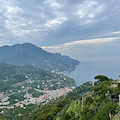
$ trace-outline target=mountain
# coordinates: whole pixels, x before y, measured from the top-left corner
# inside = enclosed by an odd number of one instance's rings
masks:
[[[42,69],[31,66],[18,66],[0,63],[0,110],[3,108],[8,108],[13,105],[17,107],[22,105],[23,104],[27,105],[32,104],[39,104],[42,102],[47,102],[53,99],[55,99],[66,94],[67,92],[71,91],[71,87],[76,86],[75,82],[73,79],[60,74],[56,74],[45,70],[40,70]]]
[[[66,73],[71,71],[75,69],[75,65],[76,67],[80,62],[77,60],[71,59],[70,57],[66,56],[62,56],[61,54],[57,53],[50,53],[46,51],[45,51],[41,48],[34,45],[30,43],[25,43],[21,44],[16,44],[12,46],[4,46],[0,47],[0,63],[6,63],[16,65],[22,65],[20,66],[27,65],[31,65],[43,69],[55,72],[59,72]]]

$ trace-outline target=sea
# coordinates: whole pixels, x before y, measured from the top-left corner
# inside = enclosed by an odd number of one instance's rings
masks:
[[[92,62],[82,62],[76,67],[75,71],[71,71],[73,72],[67,74],[67,76],[68,76],[74,79],[77,85],[77,86],[81,85],[86,82],[90,81],[94,82],[97,81],[93,78],[97,75],[104,75],[115,80],[119,78],[118,77],[120,74],[119,60],[117,61],[112,62],[114,61],[109,62],[111,61],[98,61],[94,62],[96,61]]]

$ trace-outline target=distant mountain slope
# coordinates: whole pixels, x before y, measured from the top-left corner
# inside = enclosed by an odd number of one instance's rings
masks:
[[[61,54],[57,53],[50,53],[43,50],[43,49],[36,46],[30,43],[26,43],[22,44],[16,44],[12,46],[7,46],[0,47],[0,63],[6,63],[16,65],[32,65],[39,68],[51,71],[58,72],[69,72],[75,69],[75,66],[79,64],[79,61],[77,60],[72,59],[67,56],[62,56]]]
[[[45,70],[40,70],[42,69],[31,66],[17,66],[8,64],[0,63],[0,93],[2,92],[6,93],[7,90],[7,92],[11,89],[17,91],[21,88],[18,88],[23,85],[27,87],[33,86],[31,87],[36,88],[39,84],[39,89],[44,89],[46,88],[52,90],[67,87],[71,87],[76,85],[74,80],[72,78],[66,77],[66,76],[53,73],[50,72]],[[21,83],[20,84],[20,85],[17,84]]]

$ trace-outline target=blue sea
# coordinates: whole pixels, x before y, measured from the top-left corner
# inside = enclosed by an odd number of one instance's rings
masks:
[[[89,62],[81,62],[76,68],[76,70],[66,75],[73,78],[76,82],[77,86],[78,86],[84,83],[85,82],[90,81],[94,82],[95,81],[94,77],[97,75],[104,75],[110,78],[117,79],[118,79],[118,75],[120,74],[119,60],[117,61],[105,61]]]

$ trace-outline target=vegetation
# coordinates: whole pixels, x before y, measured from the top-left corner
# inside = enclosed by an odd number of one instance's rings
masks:
[[[85,83],[82,85],[76,88],[73,92],[69,93],[66,97],[53,101],[44,106],[41,106],[26,117],[26,120],[30,120],[28,119],[35,120],[108,120],[114,118],[114,117],[120,110],[119,106],[116,101],[117,100],[118,102],[118,96],[116,95],[120,94],[120,90],[119,87],[116,89],[113,88],[113,84],[116,84],[115,81],[108,78],[109,79],[106,79],[108,77],[104,77],[105,79],[100,80],[100,79],[95,83],[95,86],[92,86],[92,83],[90,82]],[[101,79],[101,76],[99,76],[100,77]],[[82,103],[83,100],[83,105]]]
[[[82,103],[81,104],[82,96],[82,95],[86,95],[88,92],[92,91],[93,86],[92,88],[91,82],[87,82],[73,90],[73,92],[71,92],[66,96],[50,102],[44,106],[40,106],[39,108],[34,111],[24,119],[26,120],[30,120],[28,119],[35,120],[63,120],[74,119],[74,118],[78,119],[79,117],[79,115],[81,111],[81,107]]]
[[[100,82],[109,81],[109,78],[103,75],[98,75],[94,77],[96,79],[100,81]]]
[[[46,51],[45,51],[41,48],[34,45],[30,43],[25,43],[21,44],[17,44],[12,46],[6,46],[0,47],[0,63],[4,63],[23,66],[24,65],[31,65],[35,67],[38,67],[45,70],[53,71],[57,73],[59,72],[63,72],[64,73],[69,72],[75,69],[75,66],[79,64],[80,62],[77,60],[71,59],[70,57],[66,56],[62,56],[61,54],[57,53],[50,53]]]
[[[120,93],[120,89],[118,85],[115,80],[111,79],[107,78],[109,77],[98,75],[100,76],[94,77],[98,79],[99,80],[94,83],[94,87],[92,82],[87,82],[74,89],[73,92],[68,93],[66,96],[63,96],[55,100],[53,100],[46,104],[42,103],[38,106],[34,106],[33,108],[29,106],[28,105],[28,109],[24,110],[24,106],[23,108],[17,107],[13,109],[8,110],[4,110],[3,108],[4,113],[0,115],[1,119],[2,120],[11,120],[9,119],[18,120],[64,120],[108,120],[112,119],[114,120],[118,118],[120,113],[120,108],[118,104],[118,96]],[[114,85],[118,86],[115,89]],[[32,92],[31,90],[27,92]],[[11,116],[12,114],[12,118]]]
[[[0,115],[0,120],[23,120],[25,116],[27,116],[29,112],[29,115],[31,111],[35,109],[36,109],[37,105],[31,104],[26,106],[25,106],[21,108],[22,107],[17,107],[13,109],[4,109],[0,110],[1,111],[5,112]]]
[[[6,94],[10,94],[11,93],[20,91],[26,88],[28,89],[30,87],[40,89],[45,89],[47,87],[48,89],[53,89],[52,90],[65,87],[68,86],[75,86],[75,81],[72,79],[68,77],[62,76],[64,75],[59,75],[54,73],[48,72],[50,71],[41,70],[41,69],[30,66],[17,66],[6,64],[0,63],[0,93],[3,92]],[[53,87],[51,88],[51,85],[53,85]],[[59,86],[58,84],[59,82]]]
[[[38,68],[36,68],[32,66],[17,66],[6,64],[1,63],[0,66],[0,109],[2,112],[2,108],[4,112],[4,108],[11,108],[15,107],[16,110],[16,106],[20,106],[21,107],[24,103],[24,105],[33,104],[39,104],[42,102],[47,102],[51,99],[58,97],[56,92],[55,94],[56,96],[50,97],[52,98],[44,97],[46,96],[50,96],[51,93],[49,91],[49,94],[44,92],[47,90],[52,90],[52,91],[66,87],[71,87],[76,85],[74,80],[70,78],[63,75],[52,73],[48,71],[42,70]],[[10,111],[9,110],[5,110],[5,112],[6,113],[6,111]],[[28,111],[24,112],[27,113],[28,113]],[[39,101],[39,97],[41,98]],[[13,111],[15,110],[13,109],[12,109]],[[6,116],[6,114],[4,115]],[[45,96],[44,95],[45,93]],[[2,115],[3,117],[3,114]]]

